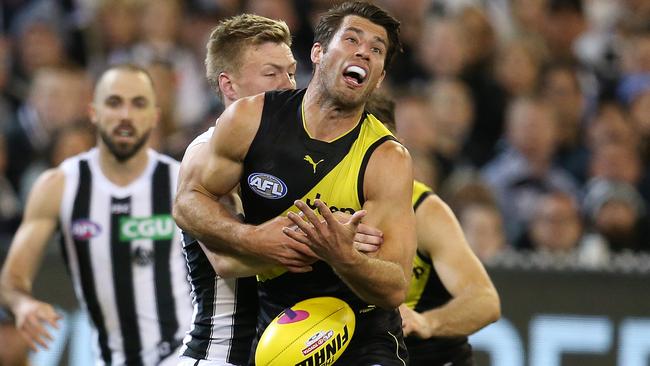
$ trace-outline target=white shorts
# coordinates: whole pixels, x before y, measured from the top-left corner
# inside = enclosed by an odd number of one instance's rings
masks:
[[[194,359],[186,356],[181,356],[178,358],[178,362],[177,366],[237,366],[232,364],[223,361],[219,361],[201,360]]]

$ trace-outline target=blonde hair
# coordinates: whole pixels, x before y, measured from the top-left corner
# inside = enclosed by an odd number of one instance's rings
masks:
[[[238,72],[238,68],[242,63],[242,58],[247,47],[253,45],[258,45],[269,42],[276,43],[283,43],[291,47],[291,37],[289,29],[285,22],[251,14],[242,14],[222,21],[212,31],[206,46],[207,52],[205,62],[207,79],[214,88],[219,96],[221,96],[218,81],[221,72]]]

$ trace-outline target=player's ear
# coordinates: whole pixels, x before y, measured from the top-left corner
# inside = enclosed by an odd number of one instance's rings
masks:
[[[313,44],[311,51],[311,59],[312,63],[317,64],[321,63],[320,62],[321,56],[324,51],[324,50],[322,46],[319,42],[317,42]]]
[[[218,86],[225,99],[233,100],[237,100],[237,94],[234,87],[233,81],[227,73],[223,72],[218,75]]]
[[[382,82],[384,79],[386,74],[386,70],[382,70],[382,72],[377,83],[376,88],[377,89],[379,89],[381,86]]]
[[[162,109],[158,106],[156,106],[155,111],[155,121],[154,126],[155,126],[159,125],[162,118]]]
[[[89,117],[91,122],[96,125],[98,121],[97,116],[97,111],[95,106],[94,101],[90,103],[89,103],[87,107]]]

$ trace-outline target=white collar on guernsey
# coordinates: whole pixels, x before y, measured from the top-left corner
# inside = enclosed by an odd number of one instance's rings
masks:
[[[89,166],[94,180],[96,180],[99,185],[105,187],[112,192],[112,195],[118,198],[122,198],[131,195],[136,188],[143,184],[150,184],[148,178],[152,175],[158,160],[156,158],[157,152],[147,147],[147,153],[148,159],[147,166],[141,174],[129,184],[125,186],[119,186],[110,181],[104,174],[99,163],[99,149],[96,147],[88,151]]]

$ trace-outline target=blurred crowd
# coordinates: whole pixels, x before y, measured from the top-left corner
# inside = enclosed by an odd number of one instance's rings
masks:
[[[650,30],[650,0],[382,0],[377,2],[401,20],[404,51],[397,59],[382,86],[382,92],[394,99],[397,135],[414,156],[417,178],[429,185],[451,205],[476,253],[486,264],[508,251],[533,251],[566,258],[594,267],[607,263],[613,253],[650,251]],[[294,37],[293,49],[298,63],[298,87],[306,86],[311,76],[310,52],[314,25],[320,13],[337,1],[300,0],[2,0],[0,13],[0,244],[6,246],[20,219],[23,204],[36,176],[45,169],[59,164],[65,158],[94,146],[95,134],[86,116],[93,80],[107,64],[128,61],[147,67],[153,77],[163,118],[156,132],[154,147],[179,159],[189,141],[212,124],[224,107],[206,82],[203,64],[207,35],[219,20],[246,11],[286,21]]]

